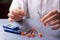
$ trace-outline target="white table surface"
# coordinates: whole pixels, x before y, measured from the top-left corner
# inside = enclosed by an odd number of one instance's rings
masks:
[[[51,27],[47,26],[45,28],[41,22],[38,21],[40,20],[36,20],[28,19],[22,21],[24,22],[10,22],[6,19],[0,19],[0,40],[60,40],[60,29],[56,30],[51,30]],[[27,36],[23,36],[11,33],[5,32],[3,28],[3,24],[4,26],[5,24],[9,24],[18,25],[21,27],[19,28],[25,29],[23,28],[27,29],[25,31],[29,30],[30,28],[35,27],[39,33],[43,33],[43,37],[39,37],[36,33],[36,35],[33,39],[33,37],[29,38]],[[23,31],[24,31],[25,30],[23,30]]]

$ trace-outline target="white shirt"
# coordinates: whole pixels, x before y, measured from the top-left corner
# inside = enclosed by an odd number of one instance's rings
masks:
[[[45,15],[50,11],[54,9],[55,9],[59,11],[60,7],[60,0],[13,0],[10,8],[9,11],[11,11],[16,8],[19,7],[25,10],[27,11],[25,12],[29,15],[26,15],[33,19],[37,19],[41,18]]]

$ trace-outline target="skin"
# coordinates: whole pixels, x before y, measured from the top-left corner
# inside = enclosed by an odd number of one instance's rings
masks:
[[[22,20],[22,19],[25,15],[25,11],[18,7],[19,8],[14,9],[14,10],[9,12],[8,15],[9,18],[7,19],[12,22],[14,21],[18,21]]]
[[[60,12],[59,12],[56,10],[51,10],[50,12],[41,19],[39,19],[43,22],[48,24],[47,25],[52,27],[52,30],[55,30],[60,28]]]

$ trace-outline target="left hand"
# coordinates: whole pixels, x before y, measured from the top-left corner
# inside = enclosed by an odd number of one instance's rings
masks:
[[[57,11],[57,10],[53,10],[51,11],[40,20],[45,23],[46,23],[53,28],[52,29],[52,30],[56,30],[56,29],[60,28],[60,12]]]

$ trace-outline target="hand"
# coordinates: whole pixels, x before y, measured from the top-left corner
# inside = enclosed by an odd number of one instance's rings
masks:
[[[52,30],[56,30],[56,29],[60,28],[60,12],[57,11],[57,10],[53,10],[51,11],[40,20],[45,23],[46,23],[53,28],[52,29]]]
[[[20,8],[18,8],[14,9],[14,10],[9,12],[8,15],[9,18],[7,19],[12,22],[13,21],[20,21],[25,15],[25,11]]]

